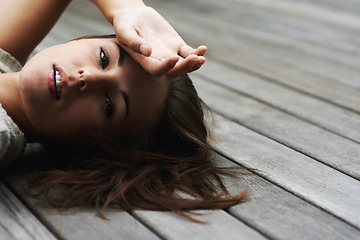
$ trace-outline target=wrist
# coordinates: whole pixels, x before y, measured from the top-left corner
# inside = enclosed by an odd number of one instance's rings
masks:
[[[106,18],[112,25],[114,17],[118,12],[127,8],[135,7],[140,6],[145,6],[144,2],[141,0],[91,0],[100,10]]]

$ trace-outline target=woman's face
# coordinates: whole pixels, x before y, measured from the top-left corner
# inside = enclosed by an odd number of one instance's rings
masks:
[[[82,39],[49,48],[39,53],[27,62],[20,75],[19,87],[25,113],[34,131],[30,134],[39,137],[57,140],[71,140],[89,131],[98,131],[116,135],[128,133],[144,126],[153,120],[162,109],[168,92],[168,84],[165,77],[153,78],[127,54],[120,48],[115,39]]]

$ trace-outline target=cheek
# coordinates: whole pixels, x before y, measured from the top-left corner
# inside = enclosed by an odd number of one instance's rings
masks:
[[[99,109],[96,104],[92,103],[89,101],[81,101],[77,102],[73,102],[70,106],[56,107],[50,110],[46,110],[39,108],[34,111],[36,113],[31,119],[34,126],[40,134],[41,136],[53,139],[60,140],[65,140],[68,138],[77,137],[80,133],[92,131],[101,127],[102,125],[102,120],[99,114]]]
[[[75,130],[84,130],[98,128],[102,125],[102,119],[100,115],[100,111],[98,105],[98,104],[92,102],[82,101],[83,102],[74,103],[68,108],[63,112],[59,114],[60,121],[64,126],[68,126]]]

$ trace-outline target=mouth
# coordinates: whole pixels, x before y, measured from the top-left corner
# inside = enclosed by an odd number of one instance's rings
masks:
[[[61,96],[62,91],[61,80],[61,76],[59,72],[55,67],[56,66],[53,66],[54,76],[54,81],[55,91],[56,99],[59,100]]]

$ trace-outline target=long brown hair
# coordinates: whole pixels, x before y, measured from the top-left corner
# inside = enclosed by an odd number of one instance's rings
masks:
[[[232,174],[226,169],[218,167],[212,160],[209,139],[209,131],[205,125],[204,112],[207,108],[205,104],[199,97],[189,77],[186,74],[176,78],[169,78],[169,94],[163,111],[155,123],[131,135],[126,141],[103,137],[96,147],[91,143],[91,152],[89,148],[81,150],[82,156],[79,160],[71,160],[69,165],[62,168],[39,172],[31,179],[26,179],[25,186],[28,193],[33,196],[42,196],[47,205],[56,209],[66,209],[70,207],[89,204],[95,205],[98,213],[101,217],[105,217],[105,209],[111,205],[117,205],[126,210],[134,209],[169,210],[177,213],[195,221],[186,211],[192,209],[221,209],[240,202],[245,198],[246,192],[231,197],[223,183],[222,176]]]

